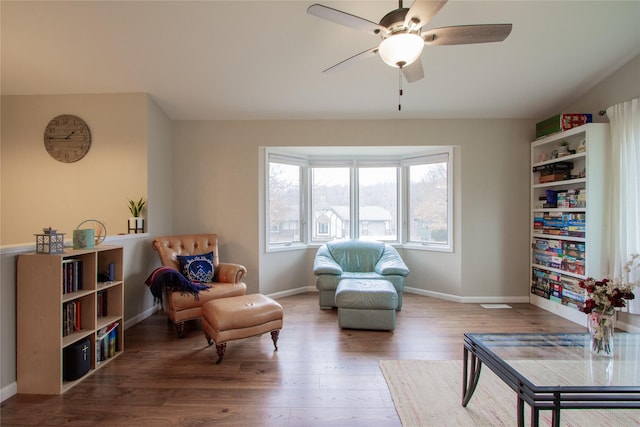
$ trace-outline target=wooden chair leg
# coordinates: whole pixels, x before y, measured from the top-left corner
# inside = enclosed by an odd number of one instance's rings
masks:
[[[213,340],[205,331],[205,336],[207,340],[209,346],[211,346],[213,344]]]
[[[175,326],[177,334],[179,338],[184,338],[185,336],[185,322],[183,321],[181,322],[175,323]]]
[[[216,345],[216,350],[218,355],[218,359],[216,362],[216,364],[220,364],[223,358],[226,348],[226,341],[225,343],[217,344]]]
[[[280,330],[274,330],[276,331],[271,331],[271,335],[274,346],[276,351],[278,350],[277,343],[277,342],[279,335]]]

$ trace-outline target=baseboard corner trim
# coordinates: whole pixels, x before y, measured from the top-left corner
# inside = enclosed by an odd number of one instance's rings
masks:
[[[315,286],[304,286],[292,289],[273,293],[266,295],[274,299],[282,298],[294,295],[301,294],[309,292],[317,292]]]
[[[17,382],[14,381],[8,385],[0,389],[0,402],[2,402],[17,394]]]

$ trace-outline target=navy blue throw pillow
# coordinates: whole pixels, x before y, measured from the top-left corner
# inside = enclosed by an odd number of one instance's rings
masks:
[[[176,256],[180,266],[180,272],[189,280],[193,282],[212,282],[214,276],[213,251],[207,254],[184,256]]]

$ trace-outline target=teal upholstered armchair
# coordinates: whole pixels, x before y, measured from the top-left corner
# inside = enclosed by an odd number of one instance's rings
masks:
[[[319,248],[315,256],[313,270],[317,278],[316,286],[319,292],[319,304],[321,308],[326,309],[335,307],[335,295],[336,289],[341,279],[374,279],[387,280],[393,284],[398,294],[398,309],[402,308],[402,294],[404,286],[404,278],[409,275],[409,270],[395,248],[382,242],[359,240],[340,240],[327,243]]]

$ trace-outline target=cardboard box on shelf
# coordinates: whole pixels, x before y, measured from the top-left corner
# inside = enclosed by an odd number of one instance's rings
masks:
[[[569,272],[580,275],[585,275],[585,269],[584,260],[574,258],[570,257],[564,257],[562,263],[562,269]]]
[[[540,175],[539,179],[539,183],[544,183],[558,181],[564,180],[568,178],[568,173],[564,172],[558,172],[554,173],[545,175]]]

